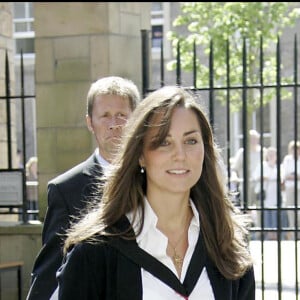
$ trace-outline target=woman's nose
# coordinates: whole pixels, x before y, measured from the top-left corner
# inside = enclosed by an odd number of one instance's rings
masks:
[[[175,145],[173,150],[174,152],[174,157],[176,160],[180,160],[185,159],[186,155],[185,149],[183,145],[179,144],[181,145]]]

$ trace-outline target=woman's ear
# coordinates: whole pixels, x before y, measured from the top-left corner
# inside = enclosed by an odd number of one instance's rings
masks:
[[[146,166],[145,165],[144,158],[142,154],[141,157],[139,159],[139,165],[142,167]]]

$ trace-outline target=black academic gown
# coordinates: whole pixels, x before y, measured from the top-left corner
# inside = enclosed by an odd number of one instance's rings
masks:
[[[31,276],[31,286],[26,300],[48,300],[57,286],[56,275],[56,271],[61,265],[63,258],[62,245],[63,247],[63,235],[69,226],[72,216],[78,216],[94,196],[96,189],[95,183],[96,177],[101,176],[103,172],[101,167],[97,160],[96,155],[92,154],[88,159],[62,174],[51,180],[48,185],[48,207],[43,227],[42,240],[43,245],[35,260]]]
[[[142,300],[143,289],[142,285],[141,268],[143,268],[164,282],[180,294],[188,298],[194,287],[204,267],[206,267],[213,291],[216,300],[255,300],[255,287],[254,272],[252,267],[242,278],[235,280],[229,280],[223,277],[206,254],[201,233],[199,237],[183,283],[182,284],[175,274],[164,265],[146,252],[138,246],[135,240],[125,240],[118,238],[105,238],[105,242],[100,241],[95,244],[83,243],[76,245],[67,255],[64,263],[59,270],[57,276],[59,283],[59,299],[64,300],[68,299],[77,300],[94,300],[98,299],[117,300]]]

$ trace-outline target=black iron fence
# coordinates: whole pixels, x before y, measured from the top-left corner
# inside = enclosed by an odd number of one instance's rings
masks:
[[[224,54],[224,62],[227,66],[226,84],[216,85],[214,78],[214,51],[212,42],[208,61],[209,73],[208,86],[197,86],[197,69],[196,58],[194,68],[189,77],[190,81],[188,85],[183,78],[180,53],[181,54],[180,44],[177,45],[176,69],[174,73],[174,84],[181,85],[207,99],[208,114],[213,128],[219,139],[223,141],[223,153],[227,168],[228,186],[233,189],[231,161],[233,156],[232,141],[235,137],[232,133],[232,115],[230,103],[232,91],[240,91],[242,105],[240,113],[241,120],[240,124],[241,144],[243,150],[243,172],[236,191],[236,203],[243,211],[252,213],[259,217],[259,222],[251,228],[251,241],[254,248],[253,251],[258,251],[260,260],[256,270],[258,274],[257,286],[261,290],[260,299],[269,299],[266,292],[271,289],[276,289],[275,299],[285,299],[284,292],[289,291],[297,300],[299,289],[298,245],[300,214],[298,217],[299,207],[299,180],[294,179],[294,199],[292,204],[284,205],[282,200],[285,192],[282,188],[281,162],[284,155],[285,146],[282,141],[288,133],[285,126],[286,121],[293,125],[290,133],[290,140],[299,141],[299,102],[298,91],[300,86],[298,80],[298,56],[297,37],[295,37],[294,48],[289,52],[293,59],[293,79],[288,83],[282,81],[280,39],[278,39],[276,47],[276,81],[271,84],[265,84],[263,80],[263,51],[261,46],[259,74],[261,74],[259,82],[255,84],[248,84],[247,79],[247,52],[246,43],[244,43],[241,63],[242,71],[242,85],[231,85],[230,80],[229,46]],[[260,103],[258,110],[260,118],[258,131],[264,133],[266,124],[265,115],[266,108],[263,104],[264,93],[272,88],[274,92],[276,133],[273,138],[277,152],[276,201],[276,207],[265,207],[263,193],[259,192],[259,200],[254,204],[249,200],[249,192],[251,181],[249,177],[249,144],[248,99],[250,91],[255,91]],[[13,168],[11,101],[13,100],[20,101],[21,105],[23,158],[24,163],[26,156],[25,103],[26,99],[35,98],[35,95],[26,95],[24,89],[24,75],[23,58],[21,54],[20,73],[20,95],[11,95],[9,62],[6,53],[5,66],[5,95],[0,96],[0,101],[5,101],[7,150],[7,168],[0,168],[0,182],[1,186],[0,195],[0,214],[18,214],[24,223],[28,222],[29,214],[37,214],[38,210],[28,210],[28,204],[25,168]],[[142,40],[142,77],[143,83],[142,90],[143,96],[166,83],[166,78],[164,54],[162,44],[159,62],[159,77],[158,86],[150,87],[152,69],[153,63],[151,59],[149,32],[143,30],[141,34]],[[283,103],[282,98],[283,89],[288,89],[291,93],[290,105],[291,109],[288,120],[282,118]],[[269,228],[265,224],[265,211],[276,211],[277,226]],[[220,90],[225,98],[224,105],[221,115],[216,111],[219,109],[216,98]],[[263,150],[267,144],[263,133],[260,140],[261,147],[260,156],[260,165],[263,166],[264,155]],[[295,158],[294,167],[295,175],[300,173],[297,152],[297,146],[293,149]],[[261,167],[258,191],[264,191],[264,169]],[[283,216],[290,212],[295,216],[292,224],[287,223]],[[266,240],[266,233],[275,233],[275,241]],[[267,260],[270,256],[271,250],[276,252],[269,265]],[[270,284],[270,269],[273,276]],[[289,268],[285,275],[285,265]],[[193,55],[197,56],[196,46]],[[286,244],[290,245],[287,251]]]
[[[18,219],[23,223],[27,223],[29,219],[29,216],[35,216],[38,214],[38,210],[32,210],[29,203],[28,194],[32,194],[32,190],[35,189],[34,194],[37,195],[37,182],[28,181],[26,178],[25,161],[26,163],[26,129],[25,123],[26,119],[25,108],[25,101],[36,97],[33,95],[25,95],[24,82],[25,78],[24,73],[23,55],[21,52],[20,61],[20,95],[11,95],[11,81],[8,55],[6,51],[5,60],[5,95],[0,96],[0,101],[5,103],[5,106],[3,114],[5,121],[2,125],[5,124],[6,129],[3,133],[1,147],[6,145],[7,161],[2,168],[0,165],[0,215],[19,215]],[[11,108],[16,102],[20,102],[20,108],[22,139],[22,148],[20,152],[22,156],[23,166],[16,167],[13,163],[13,156],[15,155],[13,146],[13,142],[15,138],[12,129],[15,128],[16,121],[16,117],[12,115],[15,110]],[[6,152],[4,149],[2,153]]]
[[[208,86],[197,86],[197,50],[195,44],[193,51],[193,69],[189,75],[190,82],[183,78],[183,73],[181,63],[181,52],[180,41],[177,45],[176,68],[173,75],[173,84],[181,85],[205,98],[208,109],[207,108],[213,131],[223,126],[223,130],[218,132],[218,138],[223,141],[223,154],[226,165],[228,185],[232,191],[237,182],[232,181],[232,161],[234,157],[231,145],[234,137],[231,132],[237,132],[232,129],[231,94],[234,91],[240,90],[242,105],[239,114],[241,120],[239,124],[240,128],[242,148],[247,150],[243,152],[243,164],[242,173],[236,189],[236,204],[244,211],[256,216],[257,220],[251,229],[251,240],[252,250],[257,252],[259,261],[256,266],[258,294],[258,299],[298,299],[299,286],[298,245],[300,218],[298,202],[299,198],[299,176],[300,172],[299,163],[300,152],[299,145],[294,148],[293,153],[295,159],[293,163],[294,172],[298,177],[294,176],[294,194],[293,203],[285,204],[283,200],[285,195],[282,166],[282,159],[285,155],[287,141],[283,144],[282,139],[286,141],[288,134],[290,140],[299,141],[299,102],[298,91],[300,86],[298,80],[298,54],[297,37],[295,36],[293,49],[288,52],[292,59],[292,79],[283,82],[281,48],[281,42],[278,37],[276,48],[276,74],[274,83],[265,84],[263,76],[264,55],[261,38],[260,43],[259,66],[257,70],[259,81],[255,84],[249,84],[248,80],[246,40],[244,40],[241,64],[242,72],[241,85],[231,85],[230,78],[229,46],[224,54],[224,64],[226,64],[227,73],[224,80],[225,84],[215,84],[214,56],[213,42],[211,45],[207,65],[209,69]],[[275,108],[273,115],[275,119],[275,133],[272,137],[273,146],[277,151],[275,189],[276,205],[271,207],[266,206],[263,194],[266,182],[263,165],[267,146],[265,135],[261,133],[260,140],[261,149],[259,157],[260,165],[260,179],[255,183],[258,197],[253,203],[249,193],[253,183],[249,173],[250,163],[248,106],[249,94],[255,92],[259,103],[257,113],[260,118],[258,131],[264,134],[269,119],[266,115],[266,107],[263,102],[265,92],[271,89],[274,91],[273,101]],[[143,82],[142,91],[144,96],[157,88],[168,84],[166,78],[166,64],[163,44],[161,44],[160,58],[155,61],[151,58],[149,31],[141,30],[142,46],[142,76]],[[289,91],[291,98],[289,102],[290,110],[287,118],[282,119],[283,103],[282,96],[284,89]],[[223,113],[216,118],[217,94],[223,90],[224,104]],[[278,226],[271,227],[267,226],[265,212],[274,212]],[[150,86],[154,71],[150,67],[158,66],[160,77],[155,87]],[[292,214],[294,218],[293,222],[289,222],[287,214]],[[287,132],[286,127],[287,121],[292,131]],[[273,234],[272,241],[266,237],[269,233]],[[273,252],[271,262],[267,259]],[[287,271],[287,265],[293,267]],[[286,298],[289,292],[292,298]]]

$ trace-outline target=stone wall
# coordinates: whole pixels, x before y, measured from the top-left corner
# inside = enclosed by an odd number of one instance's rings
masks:
[[[141,29],[150,29],[150,18],[151,2],[138,3],[134,2],[121,3],[105,2],[57,2],[53,3],[43,2],[34,2],[36,63],[35,68],[37,129],[37,150],[39,161],[39,197],[40,219],[43,220],[47,205],[47,181],[75,165],[89,156],[96,145],[85,124],[86,104],[86,97],[90,84],[99,77],[111,75],[119,75],[133,80],[141,90]],[[30,284],[30,274],[36,257],[42,246],[41,238],[42,224],[23,224],[16,222],[4,222],[1,216],[0,231],[0,263],[19,260],[24,262],[22,274],[23,283],[22,290],[22,300],[26,297]],[[5,48],[13,50],[12,27],[5,28],[12,25],[12,2],[0,3],[0,65],[3,66],[3,54]],[[1,299],[17,299],[17,283],[16,272],[10,271],[1,277]],[[0,107],[0,137],[2,137],[3,115]],[[3,72],[0,72],[0,90],[2,93],[4,83]],[[0,149],[0,160],[4,157]],[[12,63],[12,51],[9,55]]]
[[[91,82],[100,77],[111,75],[118,75],[132,79],[141,89],[141,29],[150,29],[150,15],[151,3],[121,2],[72,2],[51,3],[35,2],[34,7],[35,20],[36,82],[37,128],[37,148],[39,160],[39,201],[40,217],[42,221],[47,207],[46,196],[46,186],[48,181],[88,157],[95,148],[93,137],[87,129],[85,121],[86,107],[86,96]]]
[[[30,276],[36,255],[41,247],[41,237],[42,225],[28,225],[5,222],[0,222],[0,264],[15,261],[20,261],[24,262],[22,269],[22,299],[25,299],[30,286]],[[0,299],[10,299],[12,300],[17,299],[17,273],[14,269],[1,274],[1,279],[0,286],[1,294]]]
[[[10,87],[9,92],[11,96],[14,95],[14,84],[15,80],[13,64],[13,42],[12,35],[13,37],[12,18],[12,2],[1,2],[0,5],[0,64],[1,68],[0,77],[0,97],[7,96],[5,84],[6,76],[5,70],[6,52],[8,57],[9,65]],[[8,141],[7,126],[6,101],[5,99],[0,99],[0,168],[9,168],[8,152],[7,141]],[[10,105],[11,115],[10,113],[11,121],[11,145],[12,149],[11,154],[12,158],[11,165],[12,169],[17,167],[17,161],[16,130],[15,107],[15,101],[13,100]]]

